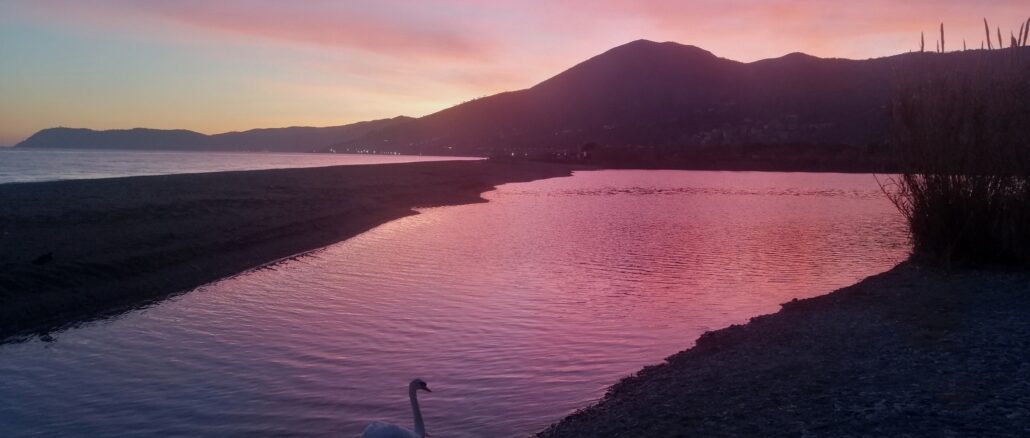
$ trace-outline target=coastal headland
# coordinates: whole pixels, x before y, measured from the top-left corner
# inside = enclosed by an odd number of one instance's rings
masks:
[[[536,436],[543,438],[575,437],[774,436],[1006,436],[1030,436],[1030,318],[1030,274],[1023,272],[957,271],[950,273],[906,262],[893,269],[827,295],[786,303],[779,313],[752,318],[749,323],[706,333],[691,347],[614,384],[600,402],[571,415]]]
[[[571,175],[570,166],[486,160],[347,166],[170,175],[0,185],[0,340],[9,340],[119,313],[240,272],[336,243],[386,222],[415,213],[414,208],[482,202],[480,194],[500,184]]]

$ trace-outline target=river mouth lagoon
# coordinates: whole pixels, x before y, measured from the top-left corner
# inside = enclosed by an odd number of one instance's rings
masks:
[[[488,202],[423,209],[317,251],[218,281],[139,310],[0,347],[0,422],[11,435],[101,435],[138,434],[203,436],[355,434],[371,421],[411,422],[405,387],[413,376],[426,380],[434,391],[419,396],[428,431],[437,437],[527,436],[598,400],[619,379],[692,345],[701,334],[777,311],[782,303],[824,294],[891,268],[907,258],[910,249],[904,221],[870,175],[819,173],[725,172],[644,170],[590,170],[563,177],[502,185],[482,195]]]

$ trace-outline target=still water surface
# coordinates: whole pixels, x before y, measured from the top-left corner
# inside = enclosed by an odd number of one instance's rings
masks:
[[[409,162],[472,159],[476,158],[415,156],[409,155],[368,155],[352,154],[199,152],[93,150],[25,149],[6,148],[0,147],[0,183],[60,180],[189,173],[346,165],[401,163]]]
[[[387,224],[308,256],[211,284],[142,311],[59,333],[54,343],[30,342],[0,346],[0,426],[4,435],[136,436],[141,435],[230,436],[277,435],[356,436],[371,419],[411,425],[405,385],[413,376],[425,379],[434,392],[420,397],[429,433],[436,437],[526,436],[601,397],[606,387],[622,377],[691,345],[701,333],[776,311],[782,302],[826,293],[892,267],[909,251],[902,222],[869,175],[661,171],[591,171],[564,178],[504,185],[485,195],[489,203],[432,209]]]

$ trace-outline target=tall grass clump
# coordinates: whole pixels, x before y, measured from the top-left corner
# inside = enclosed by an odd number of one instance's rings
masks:
[[[1010,53],[988,52],[960,63],[927,57],[916,59],[901,72],[891,105],[892,129],[891,143],[903,173],[888,179],[884,186],[885,191],[907,220],[910,227],[914,259],[946,266],[991,266],[1030,267],[1030,61],[1030,52],[1014,46]]]

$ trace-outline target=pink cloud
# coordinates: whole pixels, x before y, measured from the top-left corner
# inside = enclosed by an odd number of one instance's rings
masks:
[[[581,25],[577,32],[587,30],[601,20],[630,27],[642,37],[671,40],[697,45],[729,58],[745,61],[778,56],[795,51],[802,51],[817,55],[861,58],[892,55],[917,48],[920,30],[931,34],[936,32],[938,23],[944,22],[953,48],[960,48],[962,38],[977,42],[982,36],[982,19],[985,15],[994,26],[1017,29],[1030,13],[1024,0],[1003,0],[973,3],[961,0],[873,0],[859,1],[796,0],[788,1],[744,0],[694,1],[654,0],[650,1],[610,0],[602,1],[573,0],[561,3],[570,10],[589,10],[591,19]]]
[[[98,2],[57,0],[42,2],[36,15],[43,18],[68,22],[88,23],[110,28],[125,28],[137,32],[155,32],[154,27],[175,33],[194,33],[193,37],[206,36],[238,37],[251,41],[255,39],[267,42],[345,50],[355,50],[402,57],[407,56],[463,59],[482,59],[490,56],[498,42],[489,40],[485,29],[472,29],[416,15],[419,8],[399,5],[396,12],[381,7],[373,8],[348,3],[316,0],[291,2],[283,1],[211,1],[189,0],[165,1],[114,1]]]
[[[407,22],[358,8],[333,8],[333,3],[283,2],[264,2],[253,4],[231,2],[181,1],[140,3],[135,6],[160,18],[198,28],[247,36],[305,44],[355,49],[380,53],[390,53],[402,55],[425,54],[436,56],[463,58],[469,57],[478,58],[489,55],[491,47],[475,36],[433,23]],[[327,9],[320,11],[311,6],[322,6]]]
[[[972,44],[980,40],[980,18],[985,15],[992,21],[1010,19],[1016,24],[1028,13],[1022,0],[999,0],[983,6],[957,0],[868,0],[863,2],[815,0],[768,1],[764,0],[589,0],[489,2],[467,0],[350,2],[322,0],[294,1],[257,0],[95,1],[54,0],[37,3],[57,20],[101,23],[105,27],[127,27],[144,34],[162,28],[166,37],[237,41],[246,44],[273,44],[355,52],[414,61],[495,64],[567,65],[621,43],[640,38],[676,41],[709,49],[721,56],[746,61],[803,51],[822,56],[865,57],[888,55],[911,49],[920,31],[935,31],[935,24],[944,20],[956,42],[966,37]],[[998,22],[1006,28],[1014,24]]]

